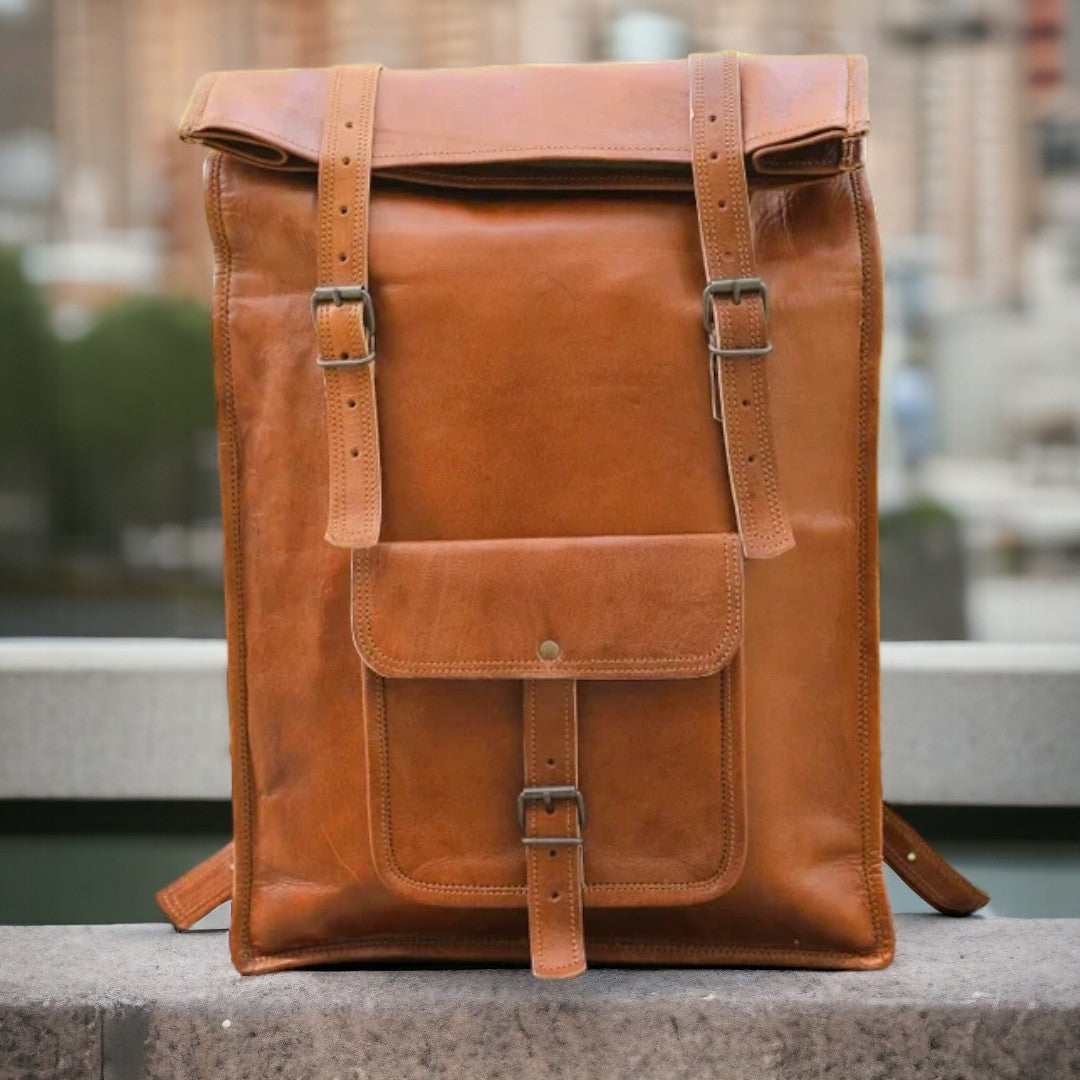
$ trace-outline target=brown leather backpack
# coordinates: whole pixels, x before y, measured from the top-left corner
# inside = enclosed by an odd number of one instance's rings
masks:
[[[881,968],[894,950],[882,855],[941,910],[967,914],[987,901],[886,809],[883,820],[879,774],[875,479],[881,268],[864,164],[866,65],[860,56],[756,57],[725,53],[663,63],[401,72],[370,67],[218,73],[199,82],[180,134],[212,148],[205,183],[216,256],[215,313],[236,842],[158,896],[180,927],[232,894],[232,957],[242,973],[340,961],[410,960],[523,961],[542,977],[575,976],[587,962]]]

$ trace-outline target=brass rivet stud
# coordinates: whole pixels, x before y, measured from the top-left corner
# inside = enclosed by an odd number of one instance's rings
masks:
[[[538,654],[540,658],[546,661],[553,661],[558,659],[561,653],[561,649],[557,641],[548,639],[541,642],[538,647]]]
[[[913,851],[909,851],[906,856],[908,862],[915,862],[917,859],[917,854]]]

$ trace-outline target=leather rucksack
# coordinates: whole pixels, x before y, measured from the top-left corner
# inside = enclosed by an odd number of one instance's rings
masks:
[[[180,128],[183,139],[211,147],[205,187],[216,256],[214,315],[224,528],[235,843],[158,896],[179,927],[231,894],[233,962],[245,973],[327,962],[392,960],[531,961],[538,976],[574,976],[592,962],[878,969],[892,959],[893,939],[882,856],[939,909],[966,914],[987,901],[880,803],[875,476],[882,271],[862,155],[867,128],[865,60],[856,56],[758,57],[723,53],[682,62],[387,72],[375,67],[217,73],[200,81]]]

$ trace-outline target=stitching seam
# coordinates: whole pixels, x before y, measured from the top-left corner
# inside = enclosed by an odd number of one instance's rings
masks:
[[[767,945],[743,946],[704,942],[698,943],[638,940],[594,937],[593,947],[632,950],[636,954],[686,955],[704,960],[711,958],[725,959],[734,964],[753,964],[763,958],[778,964],[797,964],[801,961],[833,961],[837,963],[849,963],[856,958],[872,960],[883,956],[880,945],[871,949],[846,951],[805,946],[798,949]],[[251,971],[277,967],[276,961],[294,959],[314,963],[333,957],[361,956],[380,946],[399,946],[404,947],[429,946],[436,950],[457,945],[476,948],[507,946],[517,949],[526,949],[526,939],[476,935],[433,936],[425,934],[405,935],[375,935],[327,946],[307,946],[255,956]]]
[[[583,854],[580,846],[565,846],[564,850],[567,878],[567,897],[571,954],[571,962],[564,966],[563,970],[577,967],[583,959],[583,947],[582,932],[578,922],[578,914],[582,900]],[[579,781],[577,762],[577,740],[573,714],[576,696],[576,683],[572,679],[566,683],[563,693],[564,745],[565,775],[569,783],[578,788]],[[577,818],[577,806],[568,801],[564,807],[565,835],[570,836],[578,835],[580,824]]]
[[[404,154],[400,151],[376,153],[372,155],[373,162],[391,162],[390,167],[422,167],[411,160],[438,157],[473,157],[486,154],[513,153],[548,150],[561,150],[581,152],[653,152],[690,155],[688,146],[636,145],[528,144],[524,145],[487,147],[469,151],[441,151],[414,149]],[[275,149],[280,148],[297,156],[312,155],[317,159],[319,149],[247,121],[241,126],[223,117],[194,117],[181,131],[188,141],[205,142],[217,135],[241,137],[252,131],[273,141]],[[808,136],[821,131],[836,129],[856,133],[850,125],[845,129],[835,117],[817,125],[795,125],[763,132],[746,133],[744,152],[750,154],[771,148],[762,140],[785,138],[793,135]],[[231,151],[215,146],[227,154]],[[310,164],[317,165],[317,160],[311,160]]]
[[[221,184],[222,155],[216,153],[210,160],[208,215],[217,265],[222,271],[214,293],[216,352],[220,365],[222,395],[221,412],[223,432],[220,442],[223,453],[223,520],[228,524],[225,541],[230,578],[226,579],[226,596],[232,595],[233,603],[226,605],[230,634],[228,685],[233,750],[240,783],[234,782],[234,898],[232,922],[237,938],[237,956],[247,965],[257,956],[251,944],[250,920],[254,818],[254,799],[248,728],[246,613],[243,568],[243,540],[241,510],[240,448],[236,420],[235,390],[233,385],[231,335],[228,316],[231,300],[233,257],[224,223]],[[229,496],[225,506],[224,492]]]
[[[211,90],[218,78],[218,73],[214,72],[204,77],[203,85],[199,87],[189,109],[182,118],[179,133],[183,139],[189,138],[201,119],[201,115],[207,104]]]
[[[877,860],[876,841],[870,795],[870,720],[871,696],[869,687],[877,642],[870,643],[868,621],[871,613],[872,591],[867,580],[869,573],[869,546],[873,542],[869,524],[871,494],[863,452],[867,437],[872,438],[868,417],[873,395],[869,356],[868,298],[871,286],[869,265],[866,214],[856,173],[849,173],[849,185],[854,204],[862,277],[859,328],[859,414],[856,447],[856,482],[860,512],[857,564],[856,600],[860,643],[858,705],[860,756],[860,810],[863,841],[862,882],[877,950],[886,946],[886,936],[871,864]],[[882,881],[878,867],[878,882]],[[880,808],[880,793],[877,801]]]
[[[543,967],[544,949],[544,920],[539,915],[539,878],[538,851],[536,845],[527,845],[529,863],[526,881],[528,895],[530,951],[535,951],[535,963],[537,967]],[[528,770],[531,783],[537,782],[535,698],[536,688],[532,682],[525,681],[525,700],[529,750]],[[536,836],[535,814],[527,810],[526,817],[529,836]]]

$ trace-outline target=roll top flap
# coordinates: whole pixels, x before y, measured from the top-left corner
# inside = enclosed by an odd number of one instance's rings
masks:
[[[742,616],[742,573],[739,539],[733,534],[388,543],[354,553],[353,635],[356,647],[369,667],[386,677],[495,679],[552,678],[611,679],[683,678],[713,674],[728,665],[740,645]]]
[[[526,66],[382,72],[375,118],[374,163],[376,171],[462,168],[519,163],[591,163],[654,166],[690,166],[688,69],[685,61]],[[754,174],[809,177],[831,174],[858,163],[860,138],[867,132],[865,60],[860,56],[743,56],[740,61],[745,149]],[[203,76],[179,126],[183,140],[201,143],[265,167],[308,172],[317,168],[330,76],[324,68],[222,72]]]

